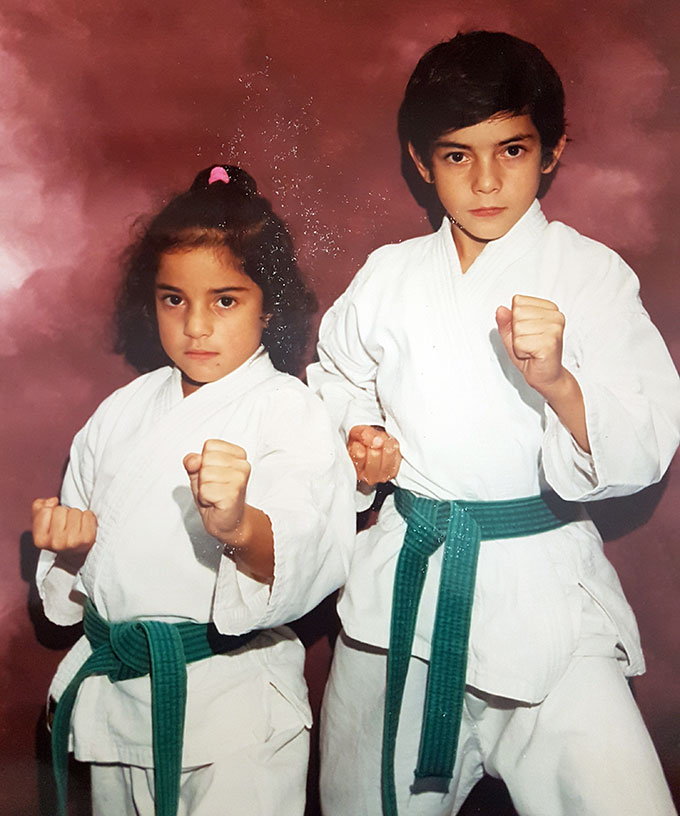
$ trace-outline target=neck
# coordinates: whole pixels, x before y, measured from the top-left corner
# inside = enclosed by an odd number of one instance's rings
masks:
[[[186,397],[190,394],[198,390],[204,383],[201,383],[190,378],[182,371],[181,384],[182,388],[183,396]]]
[[[452,235],[459,259],[461,267],[462,274],[466,273],[472,264],[481,253],[489,241],[478,238],[470,233],[451,216],[446,214],[451,224]]]

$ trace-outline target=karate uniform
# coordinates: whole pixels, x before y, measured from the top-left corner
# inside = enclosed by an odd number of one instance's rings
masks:
[[[165,367],[138,378],[106,399],[74,440],[61,497],[63,505],[93,510],[98,519],[97,539],[76,579],[58,566],[51,552],[42,552],[36,579],[48,618],[64,626],[82,619],[84,595],[92,600],[100,614],[111,622],[140,618],[176,621],[214,622],[221,633],[235,635],[261,629],[261,634],[239,650],[187,665],[188,688],[182,764],[185,769],[215,765],[211,772],[222,781],[212,782],[204,812],[220,812],[228,795],[230,813],[275,813],[284,795],[292,813],[303,812],[310,714],[303,674],[304,648],[285,624],[304,614],[344,581],[353,529],[353,469],[320,401],[296,379],[275,370],[263,348],[236,370],[183,399],[180,371]],[[206,439],[223,439],[244,448],[252,468],[245,501],[268,514],[274,535],[275,573],[271,587],[239,571],[217,540],[205,531],[181,460],[188,452],[200,452]],[[79,693],[72,718],[72,746],[78,759],[93,763],[153,767],[148,676],[114,683],[101,676],[86,679]],[[50,689],[56,700],[92,650],[83,637],[61,663]]]
[[[399,440],[403,458],[395,484],[420,495],[443,500],[497,501],[535,495],[550,488],[566,500],[585,501],[632,493],[662,478],[680,438],[680,384],[666,347],[639,301],[637,277],[614,252],[558,222],[548,223],[536,201],[505,236],[489,243],[463,275],[448,219],[437,233],[377,249],[324,318],[320,329],[319,362],[308,370],[309,384],[321,395],[345,435],[355,425],[378,424]],[[468,653],[467,684],[471,691],[533,708],[542,703],[566,675],[576,655],[606,656],[621,665],[628,676],[643,673],[644,665],[636,623],[613,568],[605,558],[599,533],[584,512],[582,519],[553,531],[518,539],[481,542]],[[388,644],[392,585],[405,525],[389,496],[374,526],[360,534],[338,607],[345,634],[341,660],[327,696],[327,722],[339,720],[328,700],[341,701],[350,674],[347,644],[359,655],[356,671],[367,677],[363,657],[384,652]],[[582,450],[537,392],[530,388],[509,360],[495,325],[496,307],[510,304],[514,293],[552,300],[566,316],[562,364],[576,377],[584,397],[591,455]],[[431,558],[416,627],[412,661],[428,661],[442,553],[440,548]],[[424,799],[406,795],[416,757],[407,760],[400,801],[414,813],[440,813],[422,808]],[[455,813],[471,785],[470,774],[479,776],[484,757],[460,784],[465,791],[441,813]],[[325,816],[379,812],[379,794],[367,810],[328,806]],[[402,722],[421,720],[422,697],[417,692],[410,711],[402,709]],[[343,753],[330,729],[324,737],[327,756]],[[563,813],[583,814],[590,811],[567,808]]]

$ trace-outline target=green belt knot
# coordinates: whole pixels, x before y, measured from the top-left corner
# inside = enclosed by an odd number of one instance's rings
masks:
[[[151,661],[148,649],[146,631],[139,621],[131,621],[114,624],[110,629],[109,645],[118,662],[117,666],[107,672],[108,679],[114,682],[143,676],[151,672]],[[94,649],[105,644],[91,641]]]
[[[84,630],[93,652],[78,671],[65,690],[56,707],[52,728],[52,754],[57,791],[59,816],[65,816],[67,808],[68,743],[72,710],[81,684],[88,676],[105,675],[113,682],[149,675],[151,688],[152,741],[155,777],[155,811],[157,816],[176,816],[179,796],[187,681],[186,664],[235,650],[247,644],[257,633],[253,632],[238,636],[221,635],[212,624],[201,624],[185,621],[173,624],[155,620],[139,620],[110,623],[100,616],[89,598],[84,609]]]

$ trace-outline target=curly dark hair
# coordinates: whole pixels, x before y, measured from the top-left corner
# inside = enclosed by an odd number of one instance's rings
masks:
[[[292,239],[284,221],[274,213],[268,200],[259,194],[254,179],[242,168],[226,165],[213,165],[199,173],[189,189],[171,199],[163,209],[146,223],[140,235],[122,255],[124,277],[116,304],[115,319],[116,337],[114,349],[142,374],[171,363],[161,346],[155,312],[155,280],[163,253],[199,247],[228,248],[241,261],[243,270],[263,291],[263,309],[271,316],[262,334],[262,342],[276,368],[291,373],[299,373],[308,340],[310,317],[318,305],[313,292],[307,288],[297,264]],[[214,170],[219,180],[209,181]]]

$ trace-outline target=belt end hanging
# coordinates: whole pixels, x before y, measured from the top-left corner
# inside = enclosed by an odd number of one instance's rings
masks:
[[[449,792],[451,777],[447,776],[429,776],[425,777],[416,777],[410,787],[411,794],[418,794],[426,792],[431,792],[445,794]]]

